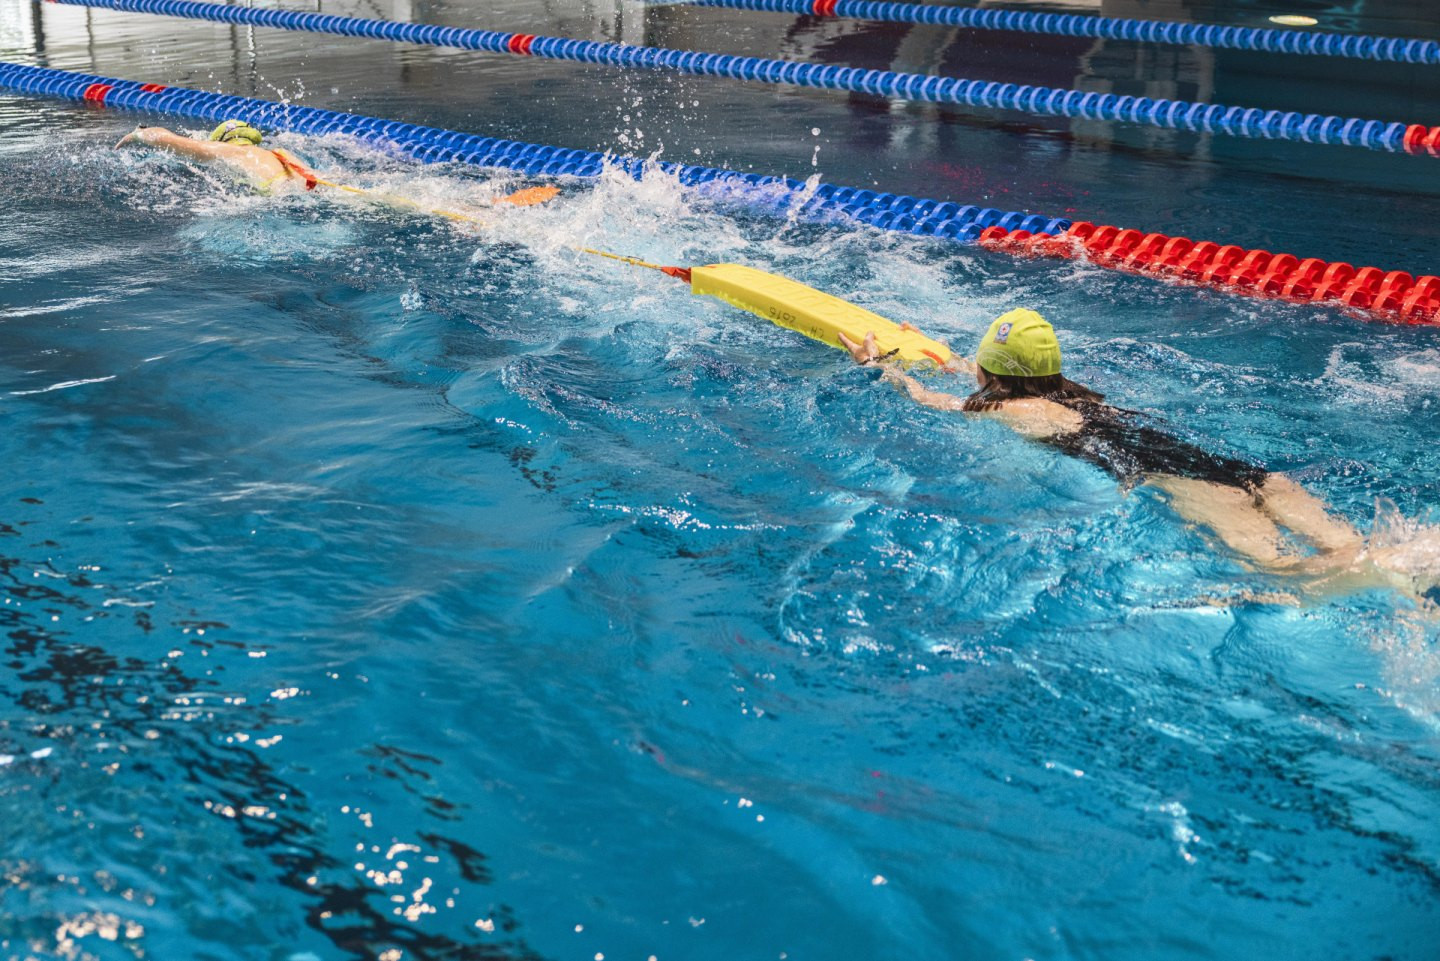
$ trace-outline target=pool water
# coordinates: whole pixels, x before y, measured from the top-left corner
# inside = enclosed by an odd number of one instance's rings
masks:
[[[132,959],[1028,959],[1435,958],[1440,918],[1440,622],[1433,607],[1381,589],[1302,598],[1292,582],[1255,571],[1179,518],[1153,488],[1120,489],[1110,477],[990,423],[920,409],[832,351],[651,274],[578,255],[582,243],[678,265],[740,260],[831,291],[967,349],[999,311],[1021,304],[1043,311],[1061,329],[1070,375],[1212,447],[1287,471],[1377,539],[1429,551],[1440,504],[1440,343],[1433,328],[1407,327],[879,232],[787,222],[699,196],[662,177],[571,182],[543,208],[488,206],[532,179],[453,166],[416,167],[339,138],[276,138],[337,177],[485,217],[488,227],[462,227],[322,194],[263,197],[171,158],[108,148],[137,121],[184,123],[3,92],[0,106],[0,613],[6,664],[0,682],[0,947],[5,957]],[[1434,160],[1296,145],[1255,145],[903,106],[843,96],[113,14],[0,1],[0,59],[277,98],[534,141],[792,174],[1435,273]],[[954,65],[978,38],[723,11],[507,3],[413,7],[416,20],[852,61],[894,39],[896,70]],[[1357,114],[1424,120],[1438,97],[1422,69],[1326,64],[1364,79],[1341,92],[1320,74],[1252,92],[1299,108],[1383,90]],[[1039,71],[1094,78],[1137,45],[1066,51],[1008,39]],[[1242,77],[1263,62],[1237,55],[1224,67]]]

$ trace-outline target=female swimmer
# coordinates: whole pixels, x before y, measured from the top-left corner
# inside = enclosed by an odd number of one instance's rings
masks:
[[[1428,586],[1383,551],[1367,551],[1364,538],[1350,523],[1329,514],[1325,504],[1294,481],[1248,461],[1213,454],[1157,428],[1142,415],[1103,403],[1103,396],[1062,376],[1060,348],[1053,327],[1036,312],[1017,308],[995,320],[981,340],[974,364],[956,355],[951,366],[977,377],[978,390],[964,397],[931,390],[880,355],[872,332],[861,344],[840,335],[853,360],[863,365],[880,364],[886,377],[924,407],[992,415],[1025,436],[1092,463],[1127,484],[1144,483],[1160,488],[1183,519],[1207,528],[1234,551],[1266,569],[1315,576],[1316,586],[1337,589],[1389,585],[1418,596]],[[1297,551],[1288,546],[1281,527],[1309,545],[1310,551]]]

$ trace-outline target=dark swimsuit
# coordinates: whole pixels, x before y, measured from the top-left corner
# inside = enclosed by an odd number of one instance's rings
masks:
[[[1060,401],[1063,405],[1079,414],[1083,420],[1081,429],[1043,439],[1044,443],[1093,464],[1127,484],[1137,483],[1150,474],[1160,474],[1201,480],[1254,492],[1262,486],[1269,472],[1263,468],[1245,460],[1217,455],[1148,424],[1143,414],[1089,401]]]

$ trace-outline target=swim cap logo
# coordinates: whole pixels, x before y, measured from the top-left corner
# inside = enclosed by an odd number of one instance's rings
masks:
[[[1003,344],[1007,343],[1013,324],[1007,321],[998,328],[994,337],[994,342],[998,344]]]

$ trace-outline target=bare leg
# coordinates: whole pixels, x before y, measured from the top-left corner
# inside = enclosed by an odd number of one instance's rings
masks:
[[[1323,502],[1291,479],[1280,474],[1269,474],[1261,488],[1261,509],[1281,525],[1303,537],[1321,551],[1326,553],[1355,552],[1363,546],[1363,539],[1359,532],[1345,520],[1331,516]]]
[[[1307,597],[1325,597],[1377,588],[1391,588],[1419,601],[1427,587],[1440,584],[1440,571],[1436,571],[1436,558],[1440,558],[1440,528],[1431,528],[1432,537],[1411,536],[1402,544],[1379,549],[1368,547],[1364,538],[1349,524],[1326,513],[1325,505],[1290,479],[1272,473],[1264,483],[1259,496],[1235,487],[1166,475],[1150,475],[1146,480],[1168,493],[1172,508],[1185,520],[1208,529],[1228,547],[1263,568],[1296,576],[1296,587]],[[1303,557],[1285,549],[1278,523],[1315,545],[1317,553]],[[1440,617],[1440,607],[1429,603],[1426,616]]]
[[[1294,565],[1296,558],[1283,550],[1280,530],[1272,518],[1256,506],[1254,495],[1238,488],[1201,480],[1165,475],[1151,475],[1146,479],[1170,495],[1172,507],[1187,521],[1206,528],[1237,553],[1267,568],[1285,568]]]

